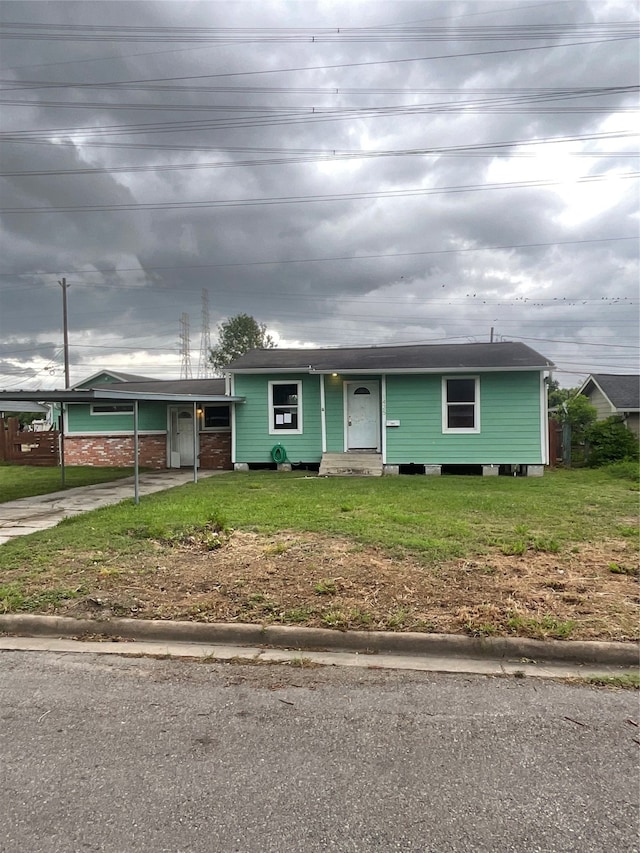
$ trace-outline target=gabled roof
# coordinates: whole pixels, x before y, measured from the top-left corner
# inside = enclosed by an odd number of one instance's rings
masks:
[[[151,377],[150,377],[108,369],[102,369],[77,383],[72,386],[72,388],[78,388],[82,386],[92,387],[88,384],[102,376],[107,375],[119,382],[136,381],[153,381]]]
[[[614,408],[620,411],[640,411],[640,376],[636,374],[591,374],[580,389],[578,393],[589,395],[594,387],[598,388],[609,401]]]
[[[230,364],[227,369],[231,372],[340,372],[436,372],[510,370],[545,370],[554,366],[550,361],[523,343],[515,342],[381,346],[316,349],[259,349],[250,351]]]

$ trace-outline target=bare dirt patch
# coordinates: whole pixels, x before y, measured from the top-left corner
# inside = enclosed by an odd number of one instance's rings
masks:
[[[74,616],[128,616],[220,622],[281,623],[347,629],[453,632],[480,635],[514,635],[544,638],[631,640],[639,637],[640,605],[635,548],[626,540],[612,540],[557,554],[528,552],[522,556],[492,555],[476,559],[449,561],[431,569],[410,558],[394,559],[377,549],[361,547],[349,540],[306,533],[282,532],[271,537],[238,530],[213,551],[196,541],[173,545],[158,543],[155,550],[134,558],[110,553],[70,554],[67,560],[27,579],[19,573],[23,595],[34,604],[18,608]],[[52,588],[59,587],[75,591],[74,597],[50,596]],[[11,583],[13,573],[9,571],[2,576],[5,583]]]

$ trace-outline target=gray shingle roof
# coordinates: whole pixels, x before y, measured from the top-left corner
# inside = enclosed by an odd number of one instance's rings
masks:
[[[220,395],[225,395],[225,379],[219,379],[158,380],[147,379],[146,381],[122,382],[113,386],[111,390],[126,392],[163,394]],[[95,389],[103,390],[105,386],[98,384]]]
[[[122,381],[151,381],[151,377],[144,376],[136,374],[129,373],[118,371],[114,371],[110,369],[107,369],[101,372],[107,373]]]
[[[96,381],[100,376],[108,375],[120,382],[131,381],[152,381],[152,377],[112,370],[105,368],[83,379],[79,382],[74,384],[72,388],[76,389],[84,387],[97,387],[98,384],[104,385],[106,383],[96,383]],[[95,383],[94,386],[90,383]]]
[[[268,370],[337,371],[377,370],[382,371],[421,370],[427,371],[452,370],[511,369],[544,369],[554,367],[550,361],[526,345],[518,342],[412,345],[317,349],[266,349],[252,350],[228,365],[230,371]]]
[[[640,375],[602,374],[592,374],[590,378],[596,381],[598,385],[616,409],[626,411],[640,408]]]

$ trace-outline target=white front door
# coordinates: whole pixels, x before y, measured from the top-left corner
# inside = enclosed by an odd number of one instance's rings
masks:
[[[363,382],[345,382],[346,394],[346,450],[379,450],[380,420],[379,382],[375,381],[367,381]]]
[[[194,458],[193,410],[187,407],[181,408],[171,408],[170,415],[170,467],[175,468],[193,466]]]

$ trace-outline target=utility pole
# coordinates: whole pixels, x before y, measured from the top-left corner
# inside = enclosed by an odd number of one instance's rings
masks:
[[[70,386],[69,352],[68,331],[67,293],[67,285],[66,278],[63,277],[61,281],[58,282],[62,288],[63,298],[63,331],[64,353],[65,387],[68,390]]]
[[[491,327],[490,336],[490,343],[494,343],[494,327]]]

